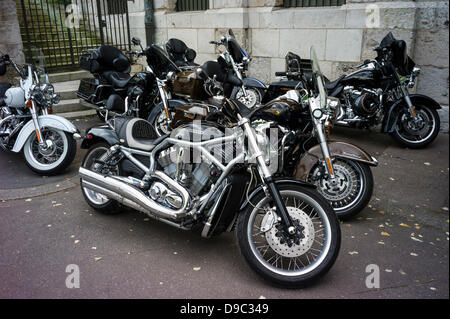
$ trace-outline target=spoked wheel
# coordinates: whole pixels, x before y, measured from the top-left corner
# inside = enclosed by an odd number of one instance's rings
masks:
[[[340,246],[340,230],[337,219],[330,206],[322,197],[312,190],[299,186],[286,185],[278,187],[283,200],[298,232],[294,235],[289,235],[282,225],[275,211],[270,210],[274,203],[262,192],[255,196],[245,210],[239,216],[237,228],[237,236],[240,249],[251,268],[264,278],[278,285],[294,288],[306,286],[325,274],[333,264],[338,254]]]
[[[74,158],[76,153],[76,143],[72,135],[62,130],[51,128],[46,128],[41,130],[41,137],[44,142],[44,145],[40,144],[35,131],[31,134],[25,143],[22,151],[27,165],[34,171],[40,174],[49,175],[58,173],[70,165]]]
[[[255,88],[247,88],[245,89],[246,93],[246,97],[244,94],[241,88],[236,95],[236,99],[240,101],[242,103],[249,108],[251,108],[261,103],[261,94],[259,90]]]
[[[321,172],[321,166],[317,165],[310,173],[309,180],[317,186],[317,190],[330,204],[333,208],[338,218],[343,220],[351,218],[362,210],[369,202],[373,192],[373,176],[369,166],[362,163],[350,160],[337,158],[333,163],[333,167],[336,178],[333,182],[328,178],[321,178],[318,173]]]
[[[415,108],[416,118],[413,117],[405,107],[398,115],[396,125],[392,134],[393,138],[404,146],[415,149],[424,147],[431,143],[438,135],[440,128],[440,119],[436,109],[421,105],[416,105]]]
[[[105,214],[113,214],[121,212],[121,206],[115,201],[102,194],[96,192],[88,188],[81,186],[83,195],[88,204],[96,210]],[[82,163],[82,167],[85,168],[96,171],[99,169],[100,164],[96,163],[95,160],[105,160],[109,151],[109,145],[105,143],[99,143],[92,146],[88,151]],[[108,172],[112,175],[118,175],[120,172],[119,167],[114,168],[111,172]],[[79,183],[82,184],[82,178]]]
[[[167,117],[164,108],[155,107],[150,113],[147,120],[152,124],[158,137],[159,137],[166,134],[170,134],[171,130],[170,126],[168,124],[166,119]],[[174,111],[169,110],[170,113],[172,118],[174,117],[175,113]]]

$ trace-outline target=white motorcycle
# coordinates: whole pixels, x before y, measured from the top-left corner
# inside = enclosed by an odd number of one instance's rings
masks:
[[[41,53],[32,65],[19,66],[6,54],[0,53],[0,75],[5,74],[7,65],[11,65],[20,76],[20,86],[12,86],[8,83],[0,83],[0,147],[7,151],[18,152],[22,151],[27,164],[34,172],[44,175],[50,175],[58,173],[70,165],[76,154],[76,139],[81,137],[76,127],[68,120],[60,116],[52,115],[52,106],[60,101],[60,96],[55,94],[53,85],[49,83],[47,74],[45,70],[45,59]]]

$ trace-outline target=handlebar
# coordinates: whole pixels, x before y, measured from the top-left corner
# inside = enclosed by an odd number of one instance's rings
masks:
[[[292,72],[286,71],[288,72],[275,72],[275,76],[298,76],[302,73],[298,72]]]

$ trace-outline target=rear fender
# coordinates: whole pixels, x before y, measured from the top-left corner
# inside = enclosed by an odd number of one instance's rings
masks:
[[[350,143],[336,141],[332,141],[328,143],[329,152],[332,158],[342,158],[351,160],[359,162],[366,164],[370,166],[378,166],[378,161],[368,153],[362,149],[357,146]],[[323,157],[322,152],[319,145],[316,145],[304,153],[297,165],[295,176],[295,178],[301,180],[306,181],[310,173],[310,172],[317,163],[318,159],[322,159]]]
[[[105,126],[96,127],[92,128],[87,131],[85,136],[81,144],[81,149],[89,149],[93,145],[100,142],[105,142],[111,146],[119,143],[119,139],[116,132],[108,126],[104,125]]]
[[[243,84],[245,88],[256,88],[264,90],[268,88],[267,87],[264,83],[257,79],[255,78],[247,77],[243,79]],[[238,87],[234,87],[232,92],[231,99],[235,99],[237,92],[242,88]]]

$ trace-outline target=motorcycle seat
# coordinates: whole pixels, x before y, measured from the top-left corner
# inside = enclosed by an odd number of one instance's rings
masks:
[[[336,89],[336,88],[339,84],[342,79],[346,77],[345,76],[344,74],[337,79],[336,80],[331,82],[325,83],[325,89],[328,91],[332,91]]]
[[[111,85],[115,88],[124,88],[128,85],[129,81],[133,78],[129,75],[130,74],[113,71],[107,71],[103,72],[103,75]]]
[[[186,44],[182,41],[178,39],[172,38],[166,44],[166,52],[168,53],[169,57],[176,65],[180,67],[187,66],[199,66],[194,61],[196,57],[196,53],[194,49],[188,48]]]
[[[122,145],[127,147],[144,151],[150,151],[163,140],[168,137],[168,135],[164,135],[160,137],[156,138],[156,134],[153,127],[149,122],[145,120],[140,118],[122,117],[115,117],[115,129],[118,136],[119,140]]]

